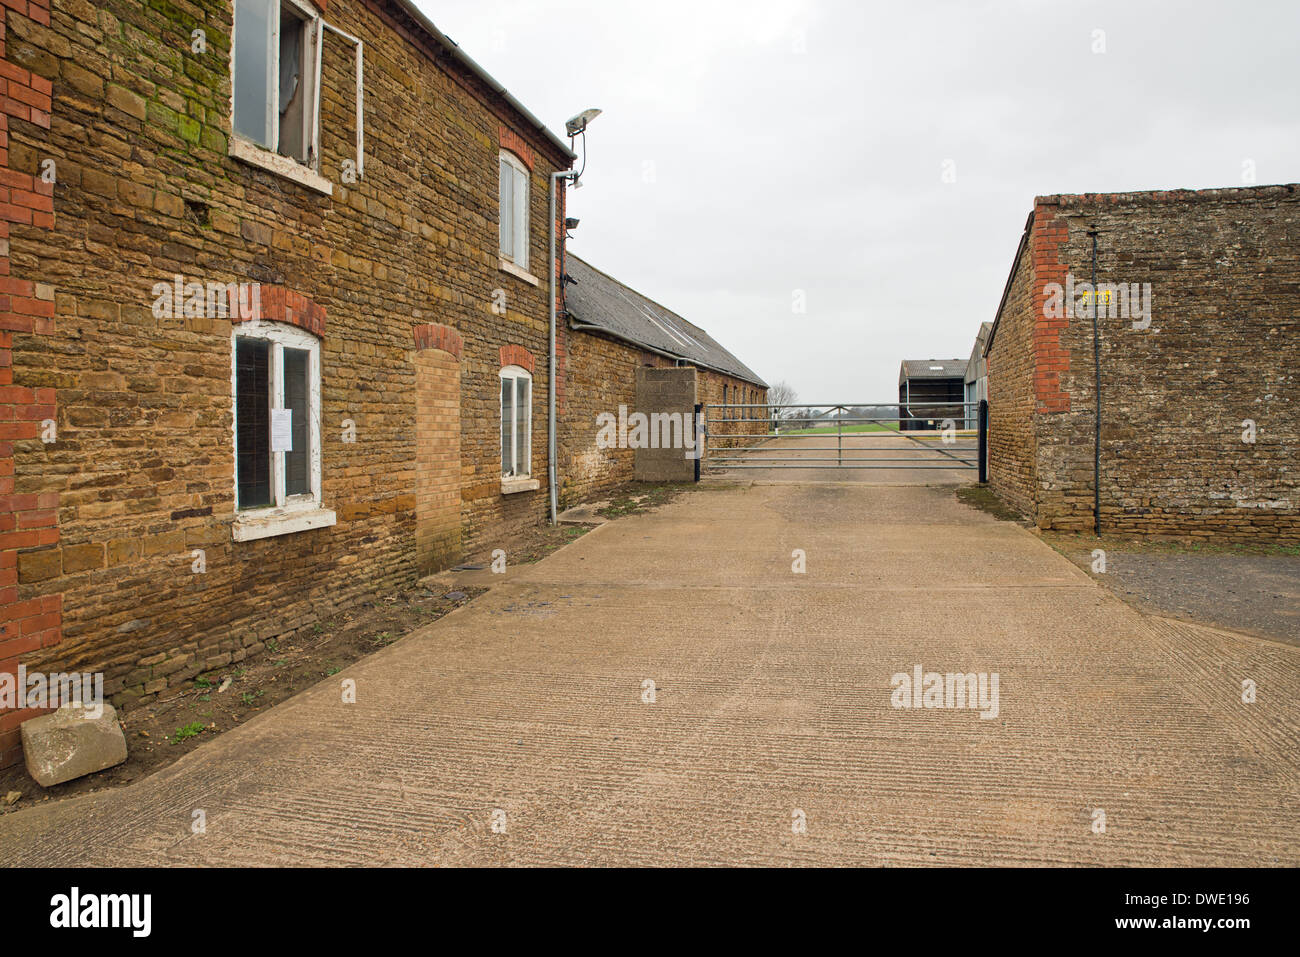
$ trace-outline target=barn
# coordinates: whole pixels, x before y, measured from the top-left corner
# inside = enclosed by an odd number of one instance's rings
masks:
[[[905,360],[901,363],[899,377],[899,428],[905,431],[940,429],[943,419],[951,419],[960,424],[964,419],[965,378],[967,361],[962,359],[929,360]]]

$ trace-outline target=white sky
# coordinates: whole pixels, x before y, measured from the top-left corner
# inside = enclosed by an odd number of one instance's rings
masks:
[[[1244,161],[1253,160],[1259,184],[1300,182],[1300,2],[952,2],[829,0],[416,0],[428,17],[540,118],[562,135],[564,119],[590,106],[604,110],[588,133],[589,165],[568,212],[582,219],[571,251],[704,328],[770,383],[785,379],[809,403],[882,401],[894,396],[900,359],[968,357],[980,322],[992,320],[1033,196],[1052,193],[1241,186]],[[1094,30],[1104,30],[1105,53],[1093,53]],[[806,313],[792,311],[796,289],[806,295]],[[942,182],[948,159],[957,181]]]

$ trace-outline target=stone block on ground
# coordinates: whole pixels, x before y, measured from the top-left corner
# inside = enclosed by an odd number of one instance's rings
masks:
[[[99,717],[90,717],[86,708],[67,705],[50,714],[30,719],[20,726],[26,767],[33,779],[43,787],[49,787],[120,764],[127,759],[126,742],[114,708],[106,703]]]

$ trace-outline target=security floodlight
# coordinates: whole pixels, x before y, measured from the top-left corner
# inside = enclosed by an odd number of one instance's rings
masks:
[[[576,229],[581,221],[577,218],[569,217],[565,219],[565,228],[570,231]]]
[[[586,110],[570,119],[566,123],[566,131],[569,137],[574,137],[586,131],[587,124],[592,120],[603,112],[599,109],[592,108]]]

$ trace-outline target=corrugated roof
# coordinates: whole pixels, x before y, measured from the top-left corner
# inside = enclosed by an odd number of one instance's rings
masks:
[[[764,381],[701,328],[600,271],[575,255],[568,253],[565,260],[565,269],[572,282],[565,287],[565,305],[571,322],[585,326],[592,326],[621,340],[681,359],[701,367],[728,374],[764,388],[768,387]]]
[[[899,380],[900,384],[906,379],[964,378],[967,362],[962,359],[947,359],[941,360],[931,359],[929,360],[905,360],[901,363]]]
[[[986,366],[984,356],[985,345],[992,330],[993,322],[982,322],[975,341],[972,353],[967,363],[964,378],[967,383],[974,382],[986,374]]]

